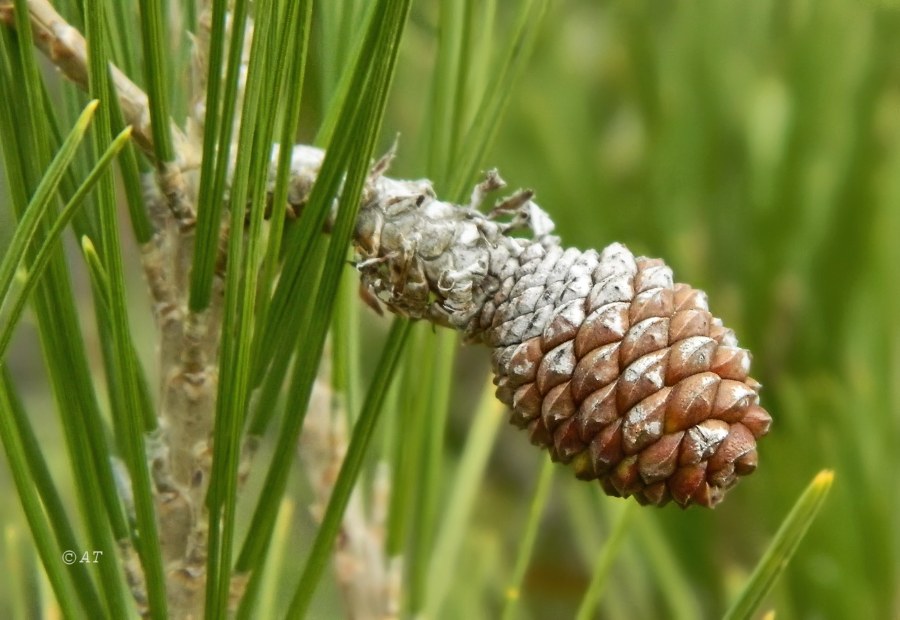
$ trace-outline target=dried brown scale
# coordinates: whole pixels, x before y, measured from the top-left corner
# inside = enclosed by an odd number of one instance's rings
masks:
[[[739,347],[734,334],[709,312],[705,293],[673,281],[671,269],[660,260],[634,256],[622,244],[612,244],[600,252],[562,248],[547,216],[524,193],[506,202],[518,206],[499,210],[513,219],[506,223],[476,210],[484,186],[473,193],[473,204],[465,207],[438,201],[427,183],[389,188],[389,179],[374,179],[369,189],[370,202],[362,208],[355,236],[363,285],[392,311],[413,318],[422,318],[461,330],[468,340],[493,346],[492,362],[498,398],[512,408],[511,423],[527,430],[533,443],[548,449],[553,459],[571,465],[580,479],[597,479],[610,496],[634,496],[641,503],[715,506],[739,477],[752,472],[757,464],[756,440],[767,432],[772,419],[759,405],[759,384],[749,377],[750,353]],[[532,229],[533,240],[509,235],[514,228]],[[497,187],[496,176],[483,184]]]

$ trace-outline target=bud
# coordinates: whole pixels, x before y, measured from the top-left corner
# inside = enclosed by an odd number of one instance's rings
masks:
[[[375,180],[357,226],[356,241],[362,284],[394,313],[460,329],[469,340],[493,347],[492,363],[498,398],[512,408],[512,424],[527,430],[533,443],[549,450],[553,459],[571,465],[579,479],[597,479],[610,496],[633,496],[641,503],[715,506],[739,477],[751,473],[757,466],[756,440],[767,432],[772,419],[759,404],[759,384],[749,377],[750,353],[737,345],[736,335],[709,312],[705,293],[673,281],[672,271],[660,260],[633,256],[622,244],[612,244],[601,252],[564,249],[552,233],[552,221],[530,200],[531,192],[516,193],[487,216],[475,209],[485,187],[497,187],[500,179],[493,174],[473,193],[473,203],[466,208],[437,200],[430,187],[420,182],[406,186],[414,190],[405,195],[394,180]],[[532,229],[533,240],[510,235],[515,228]],[[512,214],[511,222],[498,220]]]

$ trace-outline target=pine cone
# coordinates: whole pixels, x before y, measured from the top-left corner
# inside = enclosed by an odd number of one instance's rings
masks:
[[[513,408],[512,423],[529,431],[532,442],[549,450],[554,460],[572,464],[579,479],[598,479],[610,496],[635,496],[640,503],[662,505],[673,499],[680,505],[714,506],[739,477],[752,472],[757,466],[756,440],[767,432],[772,419],[758,404],[759,384],[749,377],[750,353],[738,347],[734,334],[709,313],[705,294],[684,284],[674,284],[671,270],[660,260],[634,257],[622,244],[612,244],[601,253],[561,248],[548,216],[530,200],[530,192],[519,193],[489,215],[437,200],[427,183],[409,184],[414,193],[403,195],[394,180],[373,181],[370,202],[361,210],[355,237],[363,285],[393,312],[461,329],[469,341],[480,341],[494,348],[492,359],[498,398]],[[534,240],[509,235],[514,226],[531,228]],[[512,223],[499,222],[492,214],[514,214]],[[491,176],[484,184],[495,188],[498,179]]]
[[[547,448],[554,460],[572,464],[579,479],[598,479],[608,495],[635,496],[640,503],[662,505],[673,499],[683,507],[693,503],[713,507],[740,476],[751,473],[757,466],[756,439],[767,432],[771,419],[758,404],[759,384],[749,377],[750,352],[737,347],[736,336],[709,313],[705,294],[684,284],[673,284],[671,270],[659,259],[635,258],[623,245],[613,244],[601,252],[551,249],[530,258],[510,281],[507,297],[492,315],[486,339],[494,345],[493,363],[498,398],[513,408],[512,423],[528,430],[533,443]],[[522,338],[517,326],[528,324]]]

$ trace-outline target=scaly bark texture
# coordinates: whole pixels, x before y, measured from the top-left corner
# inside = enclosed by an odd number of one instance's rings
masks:
[[[389,309],[403,315],[426,319],[463,331],[468,340],[490,345],[498,399],[512,407],[512,423],[527,430],[533,443],[548,449],[555,460],[571,464],[580,479],[598,479],[608,495],[635,496],[640,503],[714,506],[739,479],[757,466],[756,440],[767,432],[772,419],[758,403],[759,384],[749,377],[750,353],[739,347],[734,334],[709,312],[705,293],[674,281],[671,269],[660,260],[634,256],[621,244],[612,244],[601,252],[562,248],[548,216],[531,201],[529,191],[516,194],[486,216],[475,209],[484,191],[501,185],[494,173],[477,189],[469,208],[438,201],[427,184],[411,185],[399,192],[386,181],[375,185],[369,202],[361,211],[356,239],[362,283]],[[510,236],[511,231],[522,227],[533,230],[534,239]]]

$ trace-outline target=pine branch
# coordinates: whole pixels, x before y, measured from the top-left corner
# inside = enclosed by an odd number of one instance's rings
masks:
[[[404,181],[385,177],[390,156],[374,165],[363,190],[354,238],[362,282],[373,306],[462,331],[469,340],[492,346],[497,397],[512,408],[512,419],[556,460],[572,464],[578,477],[599,480],[607,494],[636,497],[641,503],[714,506],[740,477],[756,469],[756,440],[767,432],[770,418],[759,405],[759,386],[749,375],[749,353],[737,346],[736,336],[709,312],[704,293],[673,281],[672,272],[662,261],[637,257],[617,243],[600,252],[564,248],[553,234],[553,222],[525,190],[516,192],[485,214],[478,210],[487,194],[504,186],[496,172],[489,173],[465,206],[440,200],[428,180]],[[175,162],[157,162],[157,171],[146,180],[147,206],[158,233],[143,249],[143,262],[161,335],[161,430],[151,457],[157,489],[160,526],[173,616],[202,615],[206,555],[205,502],[212,453],[209,442],[215,408],[222,313],[220,301],[197,313],[187,309],[198,186],[184,177],[198,173],[198,130],[203,123],[201,86],[195,84],[192,126],[186,134],[173,125]],[[84,39],[43,0],[27,4],[37,44],[66,76],[84,89],[87,75]],[[113,82],[125,117],[145,154],[154,157],[147,95],[113,66]],[[296,144],[292,147],[288,202],[295,212],[307,203],[325,157],[323,150]],[[269,193],[273,191],[279,150],[276,144],[271,155]],[[222,298],[224,264],[218,265],[213,300]],[[11,2],[0,0],[0,20],[11,23]],[[195,56],[195,75],[204,76],[202,51]],[[220,248],[229,231],[220,229]]]

